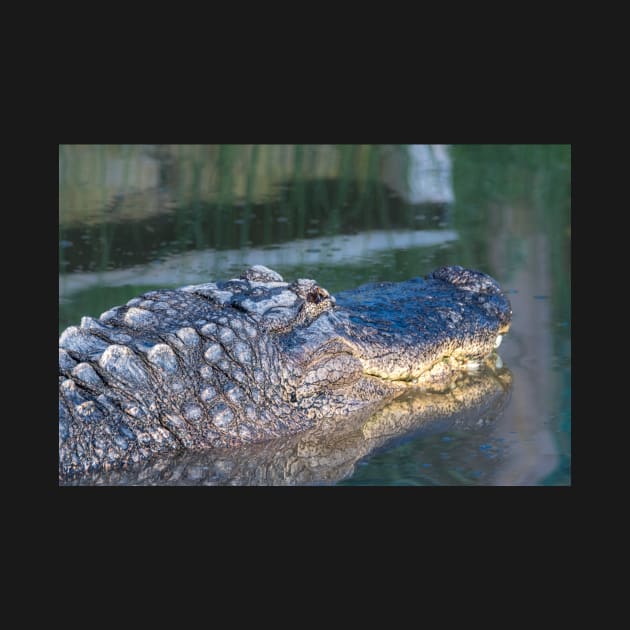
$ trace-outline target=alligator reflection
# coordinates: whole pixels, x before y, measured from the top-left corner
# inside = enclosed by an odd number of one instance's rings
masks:
[[[449,431],[466,432],[466,440],[462,442],[462,448],[470,449],[472,442],[478,449],[488,442],[511,395],[512,373],[506,368],[491,368],[487,363],[474,372],[464,372],[444,391],[410,391],[377,410],[371,409],[355,416],[328,420],[312,429],[287,437],[241,448],[178,453],[170,457],[155,459],[141,466],[97,473],[74,480],[67,480],[63,485],[294,485],[332,484],[350,477],[361,460],[409,439]],[[500,458],[484,458],[478,465],[484,467],[483,478],[488,477],[500,462]],[[453,484],[453,477],[445,470],[438,479],[433,473],[432,483]],[[456,461],[458,456],[452,449],[449,456]]]

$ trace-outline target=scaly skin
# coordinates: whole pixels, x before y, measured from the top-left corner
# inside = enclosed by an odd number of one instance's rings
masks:
[[[307,429],[328,418],[357,413],[367,408],[377,408],[413,387],[445,387],[467,363],[478,362],[491,353],[499,336],[508,331],[512,309],[497,283],[487,275],[458,267],[445,267],[428,276],[401,283],[379,283],[339,294],[336,299],[312,280],[299,280],[287,285],[275,271],[259,266],[248,269],[239,279],[147,293],[101,315],[100,319],[83,318],[80,327],[66,328],[59,341],[59,479],[87,472],[125,466],[180,449],[232,448],[265,441]]]

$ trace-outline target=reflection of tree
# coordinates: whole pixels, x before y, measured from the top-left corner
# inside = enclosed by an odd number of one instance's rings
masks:
[[[60,172],[60,222],[66,224],[75,220],[92,222],[100,220],[99,213],[116,195],[147,194],[168,188],[179,204],[202,202],[231,206],[239,202],[261,203],[277,194],[278,188],[287,181],[297,182],[318,179],[354,180],[363,183],[378,180],[381,149],[378,145],[87,145],[61,145],[59,154]],[[130,206],[122,217],[133,218],[134,209]]]

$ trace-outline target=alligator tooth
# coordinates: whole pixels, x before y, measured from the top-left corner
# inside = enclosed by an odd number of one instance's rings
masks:
[[[464,369],[473,371],[479,369],[479,368],[481,364],[479,361],[472,360],[470,360],[464,365]]]

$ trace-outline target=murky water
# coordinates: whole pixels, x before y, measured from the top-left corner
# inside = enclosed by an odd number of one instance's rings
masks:
[[[326,458],[316,436],[306,436],[300,444],[282,444],[274,454],[255,452],[258,476],[232,476],[232,482],[266,483],[259,471],[283,461],[301,471],[294,482],[396,485],[565,485],[571,484],[570,146],[175,146],[167,145],[111,146],[60,146],[59,285],[60,331],[87,315],[94,316],[145,291],[233,277],[250,264],[264,264],[279,271],[285,278],[312,277],[332,293],[375,280],[403,280],[428,273],[439,265],[456,264],[479,269],[493,275],[508,292],[513,306],[513,323],[498,352],[512,376],[509,395],[498,404],[451,423],[425,423],[390,440],[382,438],[389,417],[373,418],[367,426],[379,426],[372,450],[365,448],[367,432],[342,438],[352,448],[325,444]],[[327,475],[304,475],[332,459],[346,462]],[[287,453],[304,452],[306,438],[311,449],[316,442],[319,459],[298,459]],[[186,462],[189,483],[203,478],[199,462]],[[236,466],[223,458],[221,470]]]

